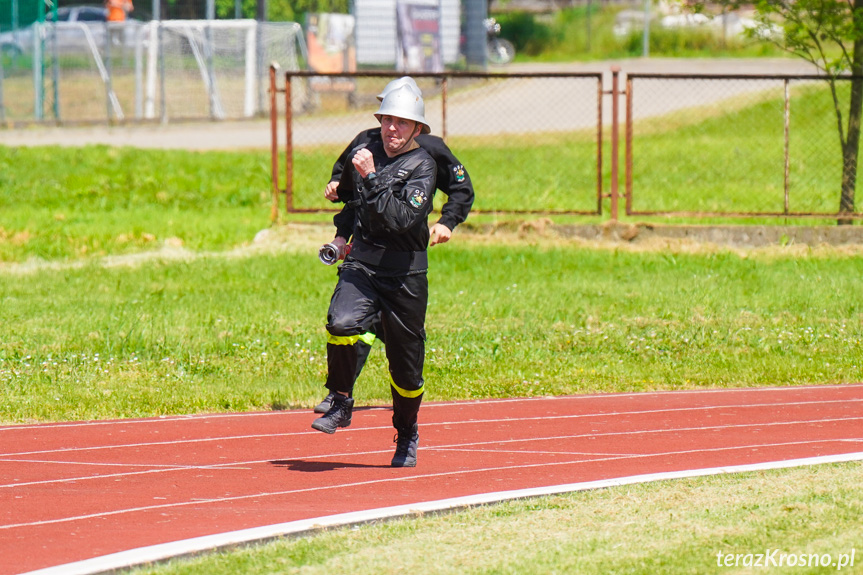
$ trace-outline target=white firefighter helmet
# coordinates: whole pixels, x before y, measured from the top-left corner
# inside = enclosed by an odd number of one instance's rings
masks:
[[[421,125],[421,133],[430,133],[431,130],[424,117],[424,103],[422,97],[414,92],[409,86],[405,85],[395,89],[385,96],[381,103],[380,107],[375,116],[379,122],[384,115],[397,117],[415,121]]]
[[[413,78],[408,76],[404,76],[388,83],[381,93],[377,95],[377,99],[381,101],[392,91],[403,86],[409,86],[420,98],[423,94]]]

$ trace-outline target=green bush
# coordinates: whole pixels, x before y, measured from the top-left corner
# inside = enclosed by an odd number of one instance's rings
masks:
[[[518,60],[559,61],[637,57],[643,54],[643,36],[640,30],[622,38],[613,33],[614,22],[620,7],[591,7],[589,14],[587,7],[573,7],[550,14],[539,15],[522,12],[494,14],[501,26],[501,36],[514,43]],[[782,56],[781,52],[770,43],[744,38],[723,38],[721,34],[709,29],[663,29],[658,22],[653,22],[650,32],[650,55],[665,57],[689,56],[694,57],[747,57]]]
[[[708,29],[696,29],[688,30],[680,28],[673,29],[663,28],[655,23],[650,30],[650,52],[670,56],[679,56],[702,52],[717,51],[721,49],[733,49],[737,47],[743,47],[743,42],[739,40],[731,40],[725,41],[713,31]],[[626,52],[633,55],[641,54],[643,50],[643,33],[639,31],[627,36],[624,41]]]
[[[513,12],[496,17],[501,26],[501,37],[508,39],[514,44],[516,51],[533,56],[539,55],[557,40],[558,34],[548,25],[538,22],[532,14],[521,12]]]

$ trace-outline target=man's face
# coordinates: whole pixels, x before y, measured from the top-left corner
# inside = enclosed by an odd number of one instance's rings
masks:
[[[381,132],[385,150],[388,156],[392,156],[406,150],[407,146],[414,136],[419,124],[415,121],[388,115],[381,115]]]

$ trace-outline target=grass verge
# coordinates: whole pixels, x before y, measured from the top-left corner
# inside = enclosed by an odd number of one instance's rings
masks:
[[[80,150],[17,150],[0,158],[0,207],[4,215],[0,241],[0,357],[0,420],[7,422],[65,420],[309,406],[319,398],[325,370],[323,316],[335,279],[334,270],[316,263],[316,248],[331,235],[330,228],[291,226],[271,230],[271,245],[251,244],[254,233],[267,227],[266,160],[256,156],[159,153],[94,147]],[[737,386],[842,383],[860,380],[863,302],[858,295],[863,263],[859,250],[810,249],[792,246],[742,252],[685,246],[641,251],[619,246],[598,246],[544,234],[475,236],[459,231],[451,244],[433,249],[427,371],[429,400]],[[252,550],[175,571],[217,573],[330,572],[382,573],[406,571],[524,573],[706,573],[726,570],[716,565],[717,553],[848,553],[860,536],[859,464],[635,486],[477,509],[462,513],[342,531],[276,545],[276,552]],[[389,402],[387,369],[378,345],[360,383],[360,402]]]
[[[857,290],[863,274],[863,257],[857,250],[812,249],[789,246],[742,252],[686,247],[644,251],[617,245],[599,246],[540,232],[525,235],[459,235],[450,243],[432,249],[425,372],[428,401],[441,400],[751,386],[859,382],[863,357],[863,302]],[[127,417],[309,406],[319,399],[326,373],[324,314],[336,279],[335,270],[317,262],[317,247],[331,237],[328,227],[288,226],[270,232],[270,241],[219,254],[166,250],[147,259],[130,256],[91,259],[82,263],[8,266],[0,278],[0,420],[8,422]],[[390,403],[389,380],[382,346],[375,346],[356,395],[362,403]]]
[[[524,574],[569,573],[589,574],[750,573],[765,569],[753,566],[759,554],[771,557],[766,566],[771,573],[860,573],[863,501],[859,488],[860,463],[840,464],[649,483],[510,502],[448,514],[412,518],[329,531],[307,538],[285,540],[134,571],[134,575],[309,574],[343,572],[364,575],[419,572],[443,575],[469,573]]]

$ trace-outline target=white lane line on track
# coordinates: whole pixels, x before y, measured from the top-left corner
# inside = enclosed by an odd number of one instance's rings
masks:
[[[251,467],[234,467],[238,465],[249,466],[274,463],[274,459],[263,459],[196,466],[160,465],[152,464],[130,464],[80,463],[80,465],[134,467],[158,467],[142,471],[95,475],[17,483],[0,485],[0,489],[50,484],[74,483],[87,480],[113,479],[117,478],[189,470],[251,469]],[[500,450],[488,446],[503,443],[518,443],[562,439],[573,439],[597,436],[571,436],[561,437],[555,436],[542,438],[530,438],[493,441],[477,443],[434,446],[423,445],[420,451],[458,451],[487,453],[491,451],[495,453],[530,454],[550,454],[611,457],[627,457],[634,454],[627,453],[590,452],[576,451],[567,452],[530,450]],[[363,457],[387,453],[392,450],[372,450],[359,452],[329,453],[314,455],[307,455],[297,459],[285,459],[280,461],[305,461],[327,459]],[[863,443],[863,438],[836,438],[779,444],[755,444],[742,447],[753,448],[786,445],[814,444],[840,442]],[[51,460],[6,460],[6,461],[54,464],[70,464]],[[706,448],[692,451],[710,451],[718,448]],[[720,449],[735,449],[742,446],[728,446]]]
[[[432,447],[423,446],[424,449],[445,449],[544,441],[553,441],[608,437],[623,435],[655,434],[719,430],[737,428],[795,425],[863,420],[863,416],[851,418],[839,418],[782,422],[742,424],[698,427],[627,430],[618,432],[592,433],[538,437],[533,437],[465,443]],[[115,474],[104,474],[22,483],[0,484],[0,489],[40,484],[59,483],[67,483],[79,481],[180,471],[195,467],[169,466],[165,469],[161,469]],[[387,452],[383,450],[338,454],[325,454],[317,456],[303,456],[302,460],[329,457],[339,457],[377,454]],[[209,464],[211,468],[218,469],[224,466],[251,465],[273,461],[269,460],[232,462],[223,464]],[[860,441],[855,438],[836,438],[822,441]],[[57,465],[71,464],[70,462],[56,461]],[[10,460],[0,458],[0,464]],[[364,429],[382,429],[378,427]],[[100,465],[97,461],[91,465]]]
[[[93,480],[144,475],[188,470],[193,469],[210,469],[217,470],[225,468],[234,469],[234,465],[249,465],[272,464],[276,461],[305,461],[313,459],[338,458],[375,455],[385,453],[391,453],[392,449],[344,453],[331,453],[319,455],[303,456],[302,458],[274,460],[274,459],[251,460],[201,466],[167,466],[163,469],[152,469],[143,471],[93,475],[59,479],[44,480],[0,485],[0,489],[4,488],[61,483],[73,483],[86,480]],[[48,464],[64,464],[68,462],[48,461]],[[130,466],[129,464],[115,464],[119,466]],[[99,466],[99,463],[91,463],[95,466]]]
[[[605,393],[565,396],[551,396],[496,399],[483,399],[470,401],[430,402],[424,404],[422,409],[430,409],[439,407],[487,405],[526,402],[561,401],[574,401],[636,397],[679,395],[760,393],[785,393],[803,390],[843,389],[863,387],[863,383],[850,383],[846,384],[786,386],[750,388],[731,388],[676,390],[645,392],[615,393]],[[181,415],[142,419],[125,419],[63,423],[28,424],[5,426],[0,426],[0,431],[18,431],[29,429],[75,428],[79,427],[165,423],[184,421],[202,421],[212,419],[241,418],[295,415],[308,415],[311,410],[282,410],[278,411],[214,414],[201,414]],[[389,406],[371,406],[363,408],[370,410],[389,410]]]
[[[828,400],[758,404],[740,404],[734,405],[689,407],[580,414],[556,415],[543,415],[528,417],[509,417],[490,419],[478,419],[423,423],[423,427],[438,426],[469,425],[495,423],[515,423],[531,421],[537,421],[627,416],[714,410],[809,406],[814,405],[845,404],[856,402],[863,403],[863,398],[848,400]],[[302,435],[320,435],[315,431],[211,437],[152,442],[61,448],[35,451],[0,453],[0,458],[54,453],[77,452],[95,450],[120,449],[181,444],[261,438],[284,437]],[[389,425],[374,427],[352,427],[348,432],[390,429]]]
[[[600,453],[551,451],[496,450],[456,447],[430,447],[425,450],[430,451],[480,453],[488,453],[492,451],[496,454],[506,453],[515,454],[561,455],[566,456],[576,455],[585,456],[594,456],[595,458],[581,460],[574,463],[590,463],[610,461],[625,459],[633,459],[685,455],[696,453],[716,452],[742,450],[756,450],[764,448],[773,448],[806,445],[817,445],[842,442],[847,441],[843,439],[824,439],[822,440],[807,440],[783,442],[725,446],[650,453]],[[863,441],[862,437],[856,441]]]
[[[11,431],[54,429],[72,429],[86,427],[98,427],[119,425],[124,426],[130,426],[144,424],[154,424],[184,422],[205,422],[209,420],[214,420],[248,418],[277,416],[282,417],[290,415],[306,415],[311,413],[311,409],[307,410],[278,410],[263,412],[226,413],[218,414],[199,414],[168,416],[140,419],[123,419],[70,422],[28,424],[1,426],[0,432]],[[368,407],[367,409],[385,409],[382,407]]]
[[[192,465],[172,464],[137,463],[84,462],[72,461],[65,461],[42,459],[2,459],[0,463],[19,463],[52,465],[62,467],[78,466],[93,467],[112,467],[135,468],[144,468],[155,471],[201,470],[210,469],[239,470],[248,470],[251,468],[245,467],[238,467],[239,463],[211,464]],[[61,480],[64,482],[74,481],[77,479],[71,478]],[[111,474],[103,477],[120,476],[124,474]],[[11,485],[4,485],[0,484],[0,488],[8,487]],[[43,482],[33,482],[30,484],[37,484]],[[22,484],[14,484],[13,486]]]
[[[718,394],[744,393],[793,392],[799,390],[848,389],[863,388],[863,381],[843,384],[818,384],[791,386],[736,387],[732,388],[692,389],[650,391],[640,392],[600,393],[559,396],[543,396],[524,398],[528,400],[551,401],[563,399],[582,400],[608,399],[616,397],[638,397],[680,395]],[[523,401],[519,398],[503,398],[488,400],[480,399],[469,402],[464,401],[442,402],[431,404],[435,406],[458,405],[476,403],[497,402],[502,403]]]
[[[478,445],[515,443],[535,441],[552,441],[591,438],[610,437],[624,435],[654,434],[721,430],[728,429],[737,429],[751,427],[771,427],[791,425],[799,425],[817,423],[832,423],[846,421],[854,421],[863,420],[863,416],[860,417],[823,419],[817,420],[806,420],[782,422],[760,423],[741,424],[695,427],[646,429],[638,430],[627,430],[615,432],[595,433],[586,433],[571,435],[552,436],[540,438],[521,438],[506,440],[494,440],[486,442],[475,442],[459,445]]]
[[[824,456],[746,465],[718,467],[638,475],[612,479],[491,493],[410,504],[301,520],[182,540],[124,551],[73,563],[45,568],[19,575],[89,575],[129,568],[134,566],[257,542],[263,542],[287,536],[298,536],[315,532],[328,528],[336,528],[382,520],[428,513],[462,509],[498,502],[661,481],[727,474],[857,461],[863,460],[863,452],[831,456]]]
[[[55,453],[64,453],[147,447],[185,444],[194,443],[205,443],[221,441],[284,437],[309,435],[313,436],[321,434],[317,431],[296,432],[226,436],[221,436],[202,438],[136,443],[62,448],[23,452],[0,453],[0,458],[13,457],[28,455],[39,455]],[[384,428],[382,427],[374,428],[356,428],[352,431],[363,431]]]
[[[14,524],[0,525],[0,530],[63,523],[163,509],[174,509],[187,506],[254,499],[265,497],[274,497],[321,491],[325,491],[424,479],[481,473],[555,467],[631,459],[642,459],[654,457],[664,457],[703,452],[735,451],[748,449],[755,450],[772,447],[783,447],[798,445],[830,443],[829,439],[808,441],[721,447],[705,449],[697,449],[647,454],[639,454],[616,457],[595,458],[521,464],[447,471],[392,478],[385,478],[356,482],[272,492],[263,492],[226,497],[210,498],[197,498],[183,502],[119,509],[82,515]]]
[[[850,400],[833,400],[771,403],[767,404],[746,404],[671,408],[610,412],[602,412],[582,414],[558,415],[543,415],[527,417],[521,417],[486,419],[459,420],[443,422],[426,423],[422,425],[461,425],[479,423],[495,423],[573,419],[605,418],[610,417],[652,415],[667,413],[675,413],[699,411],[711,411],[731,409],[758,409],[776,407],[792,407],[833,404],[846,404],[856,402],[863,404],[863,398]]]
[[[238,463],[223,463],[194,465],[172,464],[142,463],[135,463],[119,462],[115,463],[105,462],[73,461],[67,461],[40,459],[3,459],[0,463],[7,462],[28,463],[57,464],[63,466],[116,467],[137,467],[163,469],[199,469],[220,468],[227,469]],[[248,469],[238,467],[234,469]]]

